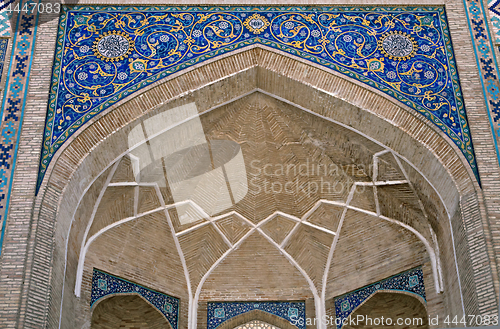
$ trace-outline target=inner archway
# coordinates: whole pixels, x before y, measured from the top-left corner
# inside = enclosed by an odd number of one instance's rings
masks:
[[[96,329],[121,328],[137,328],[162,329],[166,328],[171,329],[170,325],[160,312],[137,295],[127,295],[123,296],[117,295],[104,300],[96,305],[92,313],[91,328]]]
[[[242,325],[235,327],[235,329],[280,329],[280,328],[262,321],[258,320],[253,320],[251,321],[246,323]]]
[[[298,329],[293,324],[282,318],[276,315],[272,314],[259,310],[254,310],[249,312],[239,315],[228,320],[219,325],[216,329]]]
[[[358,322],[353,326],[347,324],[343,326],[344,329],[359,328],[371,328],[375,327],[380,328],[428,328],[428,317],[426,308],[418,298],[403,293],[383,292],[378,292],[373,295],[349,316],[353,319],[364,319]]]

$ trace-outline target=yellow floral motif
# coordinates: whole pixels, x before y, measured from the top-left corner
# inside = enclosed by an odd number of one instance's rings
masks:
[[[367,60],[367,67],[369,71],[378,72],[384,72],[384,63],[379,60],[375,58],[373,58]]]
[[[264,17],[256,13],[246,19],[243,24],[249,31],[255,34],[259,34],[265,30],[270,24],[268,20]]]
[[[130,62],[129,67],[131,73],[142,72],[146,71],[147,67],[147,60],[139,59],[137,59]]]

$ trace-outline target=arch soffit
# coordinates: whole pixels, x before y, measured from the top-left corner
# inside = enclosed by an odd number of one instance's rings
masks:
[[[394,294],[405,295],[412,298],[416,299],[423,306],[426,311],[428,311],[427,304],[427,302],[420,296],[416,294],[410,292],[397,290],[379,290],[374,292],[351,312],[351,315],[358,311],[362,306],[375,297],[379,294]]]
[[[407,225],[406,226],[402,225],[417,235],[424,243],[428,249],[429,253],[431,254],[431,258],[436,261],[433,248],[430,243],[431,239],[423,237],[417,232],[413,229]],[[109,229],[111,229],[117,225],[119,225],[118,221],[117,223],[103,229],[95,236],[90,238],[90,240],[86,243],[86,241],[82,241],[82,249],[84,244],[85,246],[84,250],[86,250],[92,241],[96,238],[102,233],[103,233]],[[82,258],[80,254],[80,260],[82,267],[85,257],[85,251]],[[134,220],[131,218],[129,219],[124,219],[123,222],[130,220]],[[385,219],[394,222],[398,224],[396,221],[389,219]],[[110,180],[113,174],[111,173],[108,180]],[[369,213],[377,217],[377,214],[374,213]],[[436,264],[433,267],[436,272]],[[301,221],[298,218],[297,221]],[[82,271],[78,271],[79,274]],[[76,291],[79,291],[78,287]],[[118,162],[114,165],[116,166]],[[79,283],[76,284],[79,286]],[[388,151],[384,151],[384,153],[386,152]],[[201,284],[200,287],[201,289]]]

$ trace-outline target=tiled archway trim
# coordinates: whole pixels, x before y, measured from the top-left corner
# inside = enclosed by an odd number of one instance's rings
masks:
[[[51,159],[60,147],[82,126],[96,115],[134,92],[176,72],[232,51],[255,44],[260,44],[280,50],[335,71],[378,90],[422,114],[431,121],[455,143],[464,155],[479,181],[478,173],[452,48],[444,7],[194,7],[91,7],[79,6],[63,10],[59,27],[49,104],[37,186],[39,188]],[[120,46],[113,50],[109,45],[114,41]]]
[[[114,276],[99,270],[95,269],[93,271],[91,297],[91,307],[99,300],[110,295],[123,294],[128,294],[132,293],[140,295],[163,314],[173,329],[177,329],[179,320],[179,311],[180,299],[166,295]]]
[[[214,329],[226,321],[242,314],[258,310],[280,317],[295,325],[300,329],[305,329],[306,325],[305,301],[267,302],[257,302],[209,302],[207,305],[207,329]]]
[[[488,23],[487,12],[482,1],[470,0],[463,0],[472,41],[474,51],[483,91],[488,116],[492,130],[494,143],[498,160],[500,164],[500,152],[499,148],[500,136],[500,73],[494,49],[494,44],[495,40],[494,31],[490,32],[490,28]],[[497,5],[492,3],[491,8],[493,13]],[[498,25],[497,20],[492,20],[493,25]]]
[[[372,284],[342,296],[334,298],[336,319],[340,319],[336,323],[339,329],[342,327],[344,320],[350,316],[358,306],[359,306],[371,296],[378,291],[400,291],[414,294],[420,296],[424,301],[426,300],[425,289],[423,278],[423,273],[421,267],[418,267]]]
[[[37,31],[38,12],[20,12],[17,18],[16,29],[13,35],[11,56],[0,113],[1,123],[0,129],[1,133],[0,140],[0,257],[6,228],[6,221],[15,166],[18,146],[27,99],[28,87]],[[0,49],[0,76],[3,69],[3,62],[7,48],[7,40],[2,38]],[[7,17],[4,12],[0,19],[0,35],[5,36]],[[19,6],[37,4],[36,0],[19,1]]]

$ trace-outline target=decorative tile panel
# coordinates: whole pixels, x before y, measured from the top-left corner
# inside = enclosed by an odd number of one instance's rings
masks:
[[[21,12],[19,17],[17,18],[16,29],[12,39],[12,49],[8,74],[6,79],[4,95],[2,102],[1,114],[0,158],[0,256],[2,251],[3,240],[6,228],[6,220],[12,186],[12,182],[16,161],[18,145],[27,97],[31,66],[35,44],[35,38],[37,30],[36,25],[38,21],[38,12],[33,13],[29,12]],[[7,39],[0,39],[0,49],[5,48],[1,53],[0,57],[4,57],[7,46]],[[20,0],[20,6],[26,4],[30,6],[39,2],[32,0],[24,1]],[[5,14],[0,15],[0,24],[6,21],[1,17],[5,17]]]
[[[226,53],[255,44],[265,45],[336,71],[380,91],[422,114],[437,126],[459,147],[477,176],[477,168],[445,13],[443,7],[207,7],[196,6],[172,7],[102,7],[76,6],[72,8],[63,8],[58,35],[52,81],[39,174],[38,188],[54,154],[79,128],[96,115],[125,97],[173,73]]]
[[[377,291],[402,291],[411,293],[419,296],[426,300],[425,289],[422,269],[419,267],[378,282],[367,286],[334,299],[337,328],[341,328],[343,324],[343,320],[347,318],[352,314],[354,310],[370,297]]]
[[[295,325],[300,329],[306,329],[305,305],[305,301],[298,301],[296,302],[209,302],[207,306],[207,329],[214,329],[226,321],[239,315],[255,310],[260,310],[280,317]]]
[[[178,327],[180,299],[166,295],[152,290],[142,286],[114,276],[96,269],[94,269],[93,272],[91,298],[91,308],[95,302],[104,297],[111,295],[137,293],[145,299],[166,317],[173,329],[177,329]]]

